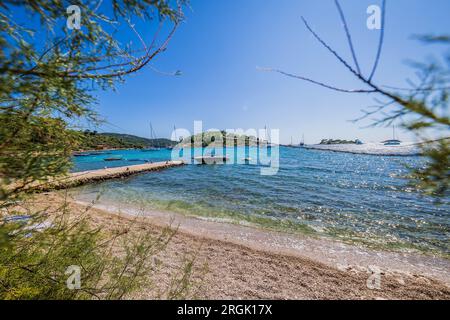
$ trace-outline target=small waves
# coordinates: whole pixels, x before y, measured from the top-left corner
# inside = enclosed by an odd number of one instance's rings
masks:
[[[346,241],[393,249],[411,248],[449,256],[450,212],[449,199],[443,199],[441,206],[436,206],[433,200],[419,193],[403,178],[408,172],[407,167],[420,167],[425,159],[418,157],[384,157],[310,151],[302,149],[280,148],[280,169],[275,176],[262,176],[258,166],[250,165],[199,166],[193,165],[140,175],[118,181],[110,181],[80,189],[80,197],[94,197],[98,192],[102,193],[102,201],[142,206],[208,218],[239,220],[279,229],[292,230],[337,238]],[[79,166],[90,167],[95,165],[83,157]],[[146,152],[148,157],[163,158],[162,154],[153,156]]]

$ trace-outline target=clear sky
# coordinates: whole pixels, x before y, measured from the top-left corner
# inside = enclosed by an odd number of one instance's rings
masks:
[[[350,62],[351,57],[337,11],[332,0],[191,0],[191,9],[186,9],[186,20],[177,32],[167,51],[154,60],[152,66],[162,71],[182,70],[183,76],[165,76],[148,68],[128,78],[125,83],[118,86],[117,92],[98,92],[98,111],[111,123],[101,127],[100,131],[128,133],[148,137],[150,120],[158,136],[168,137],[174,125],[193,131],[193,120],[202,120],[205,128],[262,128],[266,126],[280,129],[281,142],[288,143],[293,135],[294,143],[299,141],[303,132],[307,143],[314,143],[323,138],[361,139],[365,141],[379,141],[391,137],[392,128],[362,128],[370,122],[352,123],[347,121],[361,116],[360,109],[373,104],[373,96],[339,93],[278,74],[258,71],[256,66],[277,68],[348,88],[360,87],[344,68],[311,36],[302,24],[300,17],[304,16],[318,33]],[[421,60],[432,55],[439,56],[446,47],[425,45],[411,38],[415,34],[448,34],[450,30],[450,0],[387,0],[387,8],[385,45],[375,79],[376,83],[394,86],[405,86],[405,79],[414,76],[411,68],[405,64],[407,59]],[[348,21],[361,67],[365,73],[369,73],[374,59],[379,31],[366,28],[367,6],[374,4],[381,4],[381,0],[341,0]],[[408,140],[408,135],[399,131],[399,139]]]

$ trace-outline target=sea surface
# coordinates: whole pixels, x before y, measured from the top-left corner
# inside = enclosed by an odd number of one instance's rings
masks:
[[[112,206],[134,208],[138,210],[165,210],[209,219],[224,220],[239,223],[248,223],[288,232],[335,238],[344,241],[379,248],[404,251],[417,250],[446,257],[450,257],[450,199],[446,196],[438,206],[433,198],[422,195],[404,178],[409,172],[408,167],[424,166],[425,158],[416,156],[407,157],[362,155],[295,148],[279,147],[279,169],[276,175],[261,175],[261,165],[245,164],[207,165],[192,164],[134,176],[120,180],[113,180],[77,188],[77,198],[81,201],[94,201]],[[168,160],[171,158],[171,150],[164,149],[156,151],[123,150],[113,151],[108,154],[74,158],[74,171],[80,171]],[[253,158],[258,158],[256,147],[244,150]],[[121,161],[107,162],[103,160],[108,157],[122,157]]]

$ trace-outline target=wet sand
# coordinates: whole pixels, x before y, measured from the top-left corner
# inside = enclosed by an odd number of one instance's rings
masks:
[[[106,230],[110,229],[125,228],[130,232],[149,230],[156,233],[169,224],[178,227],[178,231],[165,251],[157,257],[162,265],[163,274],[155,275],[158,285],[164,287],[170,280],[170,275],[182,266],[182,257],[186,255],[195,255],[194,278],[199,281],[201,287],[192,297],[203,299],[450,299],[450,261],[441,258],[409,253],[399,253],[375,251],[334,241],[280,233],[220,221],[202,220],[173,213],[154,211],[141,212],[127,208],[119,210],[112,207],[99,206],[91,209],[90,214],[93,224]],[[145,288],[129,298],[148,299],[154,298],[154,290]],[[58,203],[58,197],[53,193],[40,195],[38,200],[42,203]],[[74,210],[80,210],[87,205],[73,200],[70,204]],[[376,270],[380,271],[379,290],[373,281]]]

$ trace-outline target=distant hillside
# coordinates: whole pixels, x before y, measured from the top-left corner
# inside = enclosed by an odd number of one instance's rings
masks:
[[[175,145],[177,143],[165,138],[157,139],[149,139],[128,134],[110,133],[98,133],[94,131],[87,130],[79,133],[81,136],[79,149],[82,150],[109,149],[114,149],[135,148],[137,149],[151,147],[167,147]]]

